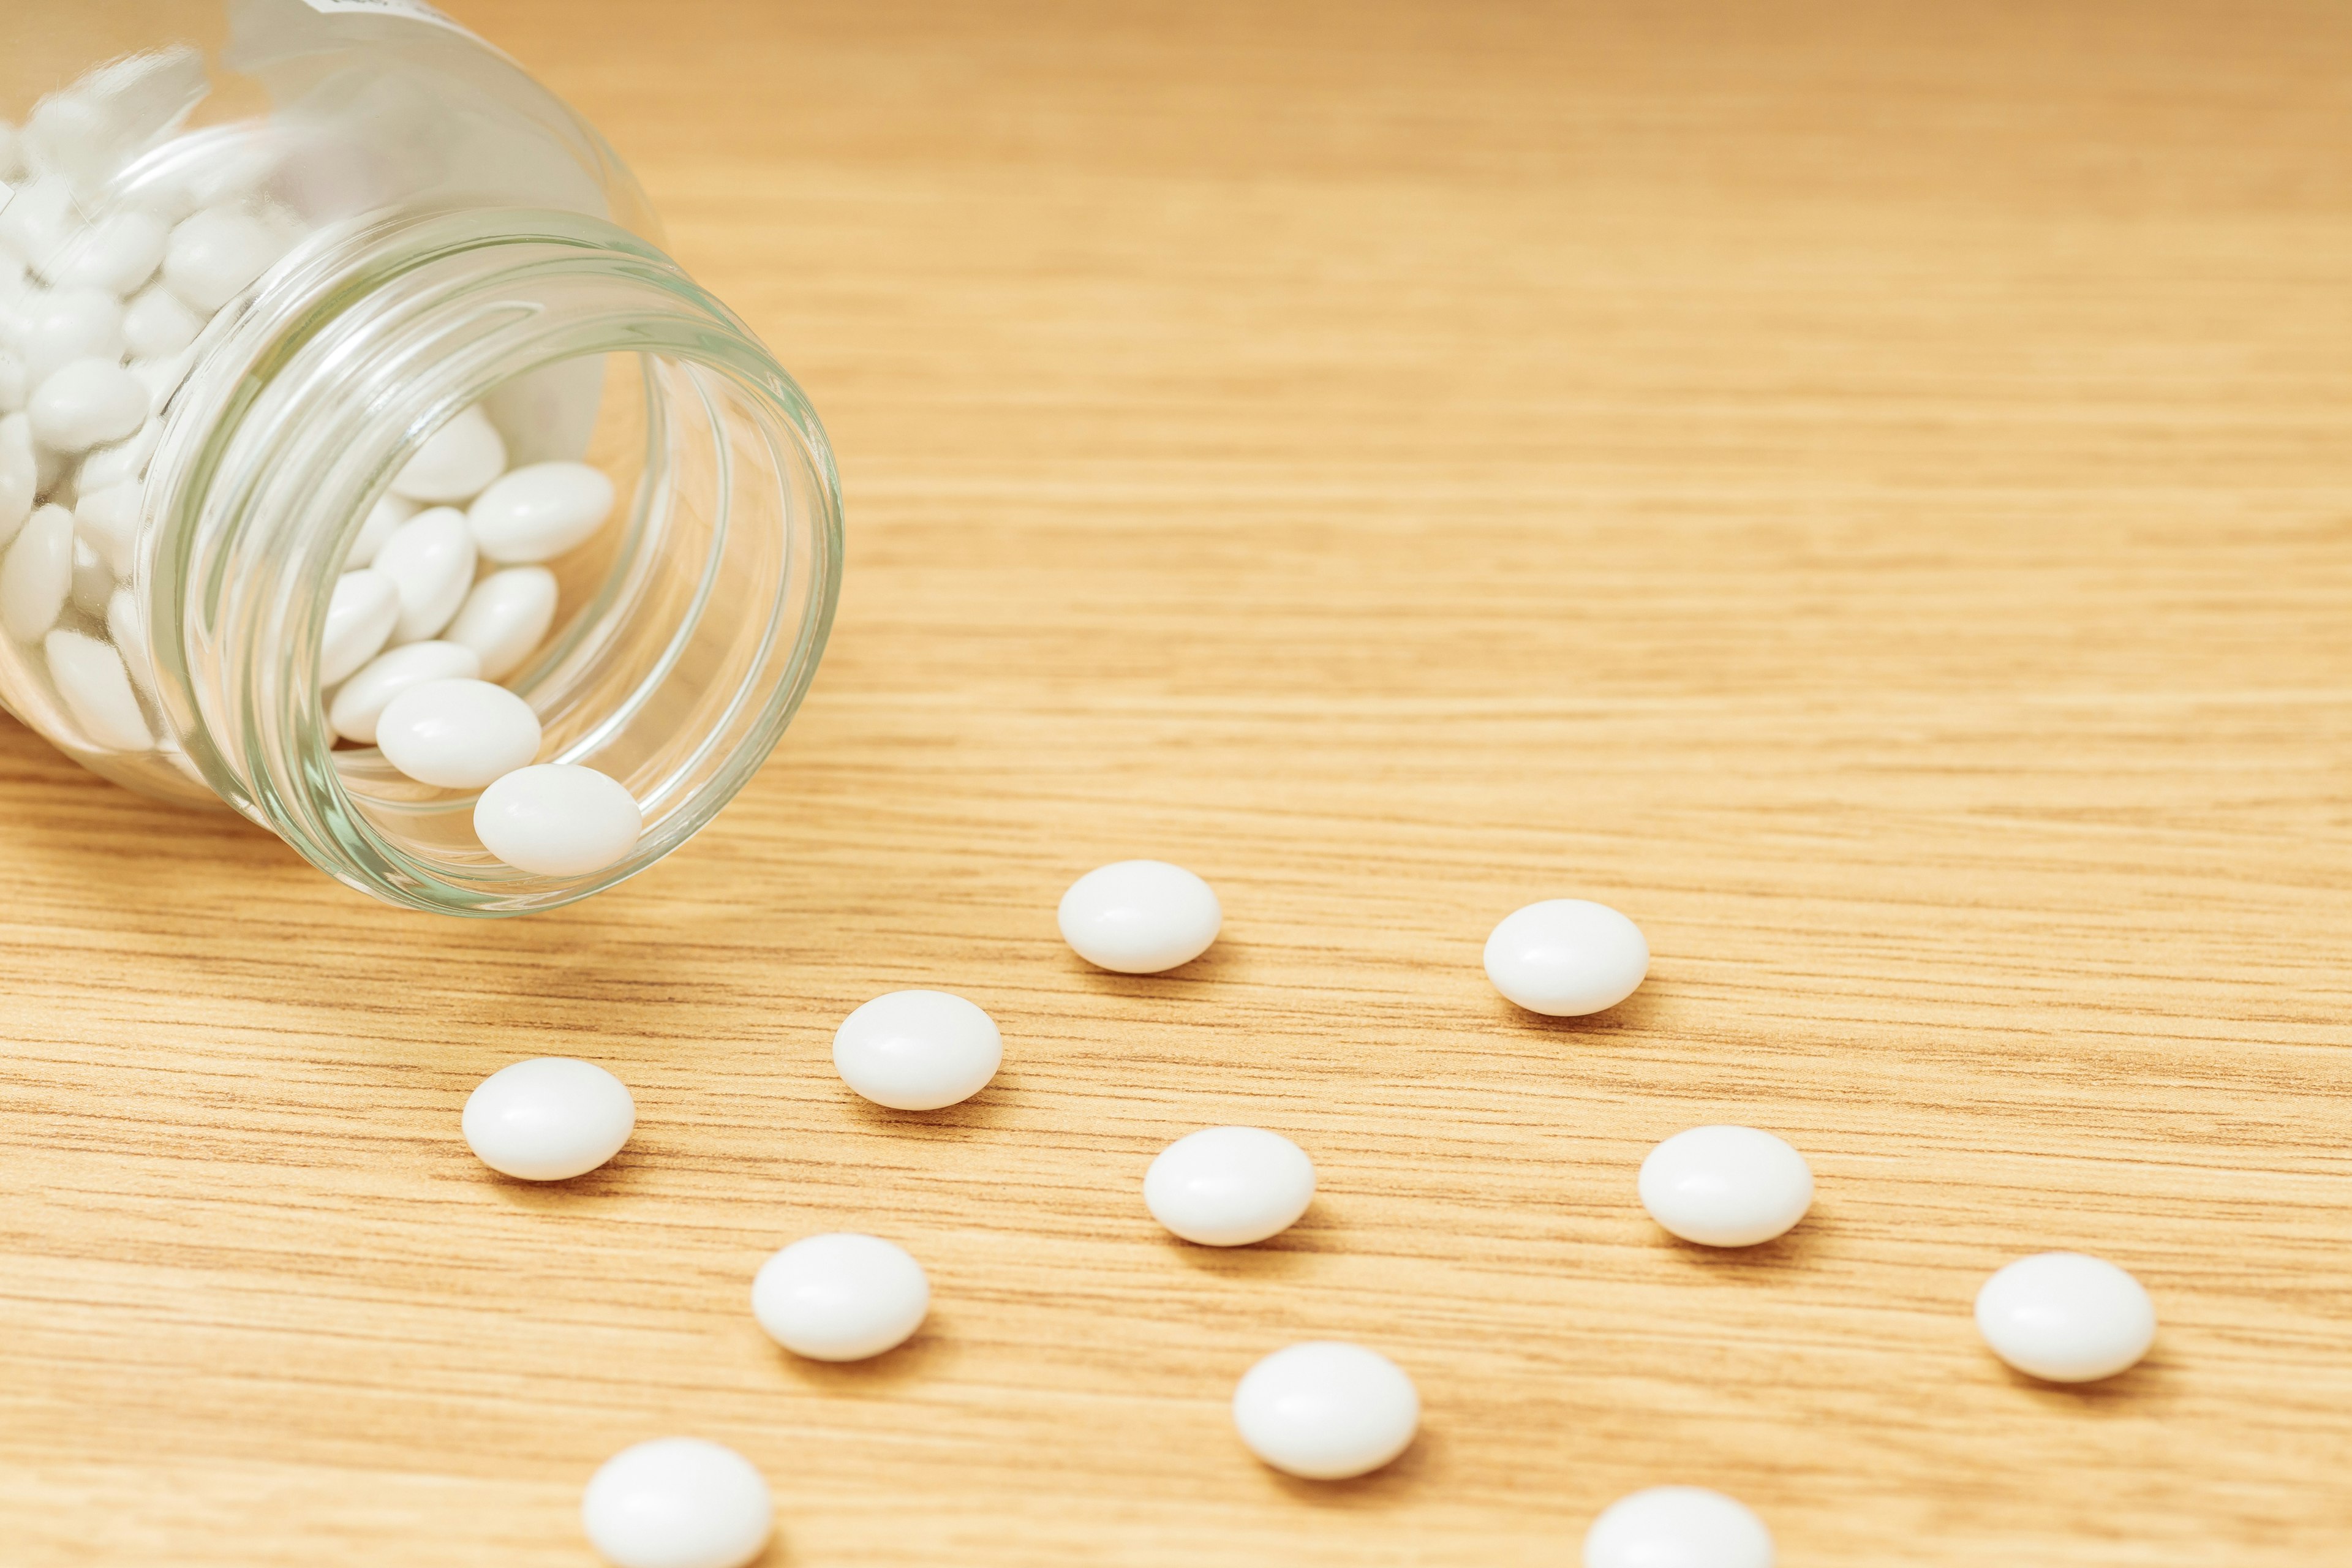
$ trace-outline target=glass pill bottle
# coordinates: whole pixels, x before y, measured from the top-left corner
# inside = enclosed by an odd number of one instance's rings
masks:
[[[94,773],[188,804],[227,804],[346,884],[402,906],[476,916],[529,912],[583,897],[642,869],[694,834],[750,779],[786,727],[824,647],[841,570],[839,483],[822,428],[796,385],[747,327],[665,255],[647,200],[600,137],[505,56],[417,0],[16,0],[0,31],[0,703]]]

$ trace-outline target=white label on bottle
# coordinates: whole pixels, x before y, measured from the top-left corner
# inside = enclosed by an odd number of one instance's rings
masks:
[[[424,0],[305,0],[310,8],[321,14],[365,14],[404,17],[440,26],[473,37],[469,30]]]

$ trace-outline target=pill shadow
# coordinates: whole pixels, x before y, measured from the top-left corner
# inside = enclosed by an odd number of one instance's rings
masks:
[[[1995,1360],[2011,1387],[2030,1396],[2042,1408],[2070,1416],[2115,1417],[2146,1415],[2150,1405],[2168,1403],[2174,1391],[2169,1369],[2155,1350],[2147,1357],[2126,1371],[2092,1383],[2070,1384],[2041,1379]]]
[[[1523,1036],[1537,1037],[1597,1037],[1648,1031],[1657,1027],[1662,998],[1645,986],[1611,1007],[1591,1014],[1571,1016],[1558,1016],[1537,1013],[1521,1007],[1496,994],[1490,993],[1492,1017]]]
[[[631,1158],[625,1152],[594,1170],[561,1181],[532,1181],[508,1175],[478,1164],[479,1178],[498,1200],[510,1208],[534,1213],[572,1210],[587,1199],[629,1196],[641,1183],[640,1172],[650,1162]]]
[[[1368,1475],[1339,1480],[1310,1480],[1263,1467],[1277,1489],[1301,1505],[1339,1512],[1372,1512],[1404,1506],[1415,1500],[1442,1458],[1444,1443],[1443,1434],[1423,1428],[1399,1458]]]
[[[882,1354],[853,1362],[826,1362],[800,1356],[770,1342],[769,1347],[786,1374],[804,1390],[845,1397],[886,1397],[919,1380],[935,1380],[949,1374],[957,1357],[955,1341],[936,1330],[933,1320],[927,1320],[913,1337]]]
[[[1066,971],[1092,993],[1104,996],[1153,999],[1189,999],[1200,996],[1204,986],[1231,982],[1238,978],[1246,961],[1244,952],[1219,942],[1197,957],[1173,968],[1151,973],[1129,973],[1101,969],[1066,949],[1064,954]]]
[[[1001,1131],[1010,1125],[1013,1111],[999,1084],[992,1084],[971,1099],[933,1111],[903,1110],[884,1107],[846,1089],[838,1097],[849,1114],[857,1118],[866,1131],[908,1133],[956,1133]]]
[[[1171,1236],[1161,1237],[1166,1250],[1174,1254],[1185,1266],[1210,1278],[1231,1281],[1281,1280],[1297,1278],[1313,1267],[1313,1260],[1318,1253],[1341,1250],[1339,1247],[1281,1245],[1282,1237],[1238,1247],[1214,1247],[1193,1243]]]
[[[1822,1247],[1827,1245],[1820,1215],[1810,1213],[1797,1226],[1775,1238],[1746,1247],[1718,1247],[1686,1240],[1657,1227],[1655,1235],[1668,1252],[1704,1270],[1712,1278],[1738,1284],[1818,1263]]]

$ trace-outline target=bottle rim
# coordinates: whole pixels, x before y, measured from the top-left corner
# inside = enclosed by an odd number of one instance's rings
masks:
[[[311,237],[202,358],[181,394],[191,417],[166,417],[142,564],[159,701],[209,788],[336,879],[395,905],[470,916],[518,915],[587,897],[642,871],[691,837],[756,773],[804,698],[829,633],[840,585],[842,520],[837,471],[821,424],[802,391],[748,327],[646,240],[603,221],[560,211],[478,208],[373,216]],[[381,800],[363,809],[326,716],[320,674],[327,608],[343,562],[371,507],[431,433],[504,384],[564,362],[624,354],[672,369],[719,428],[712,553],[677,639],[697,633],[723,566],[717,551],[777,565],[764,624],[722,625],[739,688],[716,703],[709,733],[683,735],[651,784],[646,835],[622,862],[580,878],[541,877],[499,865],[484,853],[430,850],[394,830]],[[647,473],[634,526],[663,514],[678,477]],[[423,801],[420,813],[470,812],[471,793]],[[594,738],[590,737],[541,761],[575,761]],[[632,689],[646,701],[658,670]],[[782,489],[761,503],[763,477]],[[750,584],[755,612],[767,578]]]

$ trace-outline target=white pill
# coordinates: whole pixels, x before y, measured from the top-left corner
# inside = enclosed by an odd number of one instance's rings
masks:
[[[31,441],[29,419],[22,413],[0,416],[0,546],[11,542],[29,516],[38,489],[39,461]]]
[[[396,647],[380,654],[340,685],[329,708],[329,722],[338,734],[365,746],[376,743],[377,726],[385,706],[403,690],[433,679],[474,679],[479,675],[479,660],[471,649],[446,641],[428,640]]]
[[[397,529],[415,516],[420,509],[415,502],[387,494],[373,503],[344,562],[346,570],[373,565],[384,544]]]
[[[486,559],[504,563],[535,563],[551,559],[581,544],[602,526],[613,509],[616,493],[610,479],[599,469],[579,462],[548,461],[516,468],[493,480],[470,505],[468,512],[479,550]]]
[[[21,308],[16,348],[24,362],[28,385],[36,389],[61,367],[79,359],[95,358],[110,363],[120,361],[125,350],[122,306],[114,296],[101,289],[79,288],[42,291],[32,296]]]
[[[5,245],[43,276],[84,226],[68,180],[52,174],[32,179],[16,189],[11,199],[0,202],[0,245]]]
[[[1795,1148],[1770,1133],[1744,1126],[1713,1125],[1689,1129],[1656,1145],[1639,1168],[1638,1189],[1642,1204],[1662,1227],[1684,1239],[1715,1247],[1751,1247],[1782,1235],[1801,1220],[1811,1202],[1815,1187],[1809,1165]]]
[[[942,992],[918,989],[895,992],[875,998],[854,1011],[836,1030],[833,1055],[839,1075],[856,1093],[877,1104],[899,1110],[926,1110],[958,1103],[975,1095],[991,1081],[1002,1062],[1003,1046],[1000,1029],[983,1010],[963,998]]]
[[[837,1232],[806,1237],[772,1255],[757,1272],[751,1293],[754,1316],[770,1337],[796,1354],[823,1362],[864,1360],[897,1347],[913,1334],[929,1310],[929,1289],[925,1270],[903,1247],[872,1236]]]
[[[77,609],[94,618],[104,616],[105,606],[116,585],[114,575],[97,549],[78,533],[72,553],[72,574],[69,600]]]
[[[22,643],[38,642],[62,613],[72,584],[73,515],[61,506],[45,505],[35,511],[0,560],[0,628]]]
[[[370,569],[342,573],[336,582],[326,616],[319,680],[323,688],[338,685],[378,653],[392,632],[399,613],[398,593],[391,578]]]
[[[1744,1505],[1725,1494],[1696,1487],[1669,1486],[1646,1489],[1618,1500],[1597,1518],[1584,1537],[1582,1568],[1772,1568],[1776,1552],[1771,1536],[1760,1520]]]
[[[380,546],[370,565],[394,582],[401,608],[392,638],[395,642],[408,642],[436,636],[449,623],[467,596],[475,568],[475,547],[463,513],[451,507],[425,510],[397,526]]]
[[[1171,1143],[1150,1164],[1144,1183],[1145,1204],[1157,1220],[1179,1237],[1205,1246],[1234,1247],[1259,1242],[1287,1228],[1304,1214],[1315,1193],[1315,1172],[1307,1154],[1290,1140],[1274,1132],[1250,1127],[1221,1126],[1199,1131]]]
[[[146,289],[131,300],[122,313],[122,333],[130,354],[145,360],[175,355],[194,344],[205,321],[166,288],[159,285]]]
[[[496,779],[483,792],[473,815],[477,835],[490,852],[505,864],[535,875],[573,877],[604,869],[626,858],[643,832],[642,813],[626,786],[593,768],[573,764],[542,763],[518,769]]]
[[[106,642],[69,630],[56,629],[47,633],[43,642],[50,673],[62,698],[89,739],[100,747],[123,752],[145,751],[153,742],[120,654]]]
[[[277,231],[255,216],[232,208],[215,207],[196,212],[180,222],[171,232],[163,263],[163,279],[173,292],[196,310],[215,311],[257,279],[282,253],[285,246]]]
[[[413,780],[444,788],[478,789],[532,762],[541,742],[541,723],[528,702],[507,689],[477,679],[448,679],[425,682],[400,692],[387,704],[377,723],[377,743],[393,765]]]
[[[570,1058],[542,1058],[516,1062],[486,1078],[470,1095],[462,1111],[461,1127],[466,1142],[482,1162],[501,1173],[529,1181],[563,1181],[604,1165],[618,1152],[634,1130],[635,1107],[627,1089],[612,1073],[592,1063]]]
[[[151,417],[137,432],[126,439],[93,449],[83,460],[77,480],[79,490],[87,492],[137,479],[142,474],[161,437],[162,422]]]
[[[74,507],[76,533],[102,557],[113,577],[126,581],[133,574],[144,492],[137,483],[126,482],[94,489],[84,487]]]
[[[1065,894],[1058,908],[1058,924],[1066,942],[1081,957],[1101,968],[1127,973],[1160,973],[1189,962],[1209,948],[1221,929],[1222,910],[1214,891],[1200,877],[1173,864],[1154,860],[1131,860],[1102,866],[1080,878]]]
[[[721,1445],[696,1438],[670,1437],[637,1444],[609,1459],[590,1480],[583,1499],[581,1521],[593,1546],[614,1568],[742,1568],[761,1554],[773,1529],[773,1504],[767,1484],[747,1459]]]
[[[1980,1289],[1975,1302],[1975,1321],[1987,1344],[2008,1364],[2034,1377],[2064,1384],[2095,1381],[2123,1372],[2145,1357],[2158,1330],[2155,1310],[2147,1292],[2130,1273],[2100,1258],[2073,1252],[2050,1252],[2022,1258],[1999,1270]]]
[[[139,430],[151,411],[151,394],[138,375],[112,360],[93,356],[72,361],[55,371],[36,387],[26,406],[36,441],[61,453],[80,453],[100,444],[124,439]]]
[[[129,295],[146,282],[161,264],[169,235],[167,225],[152,215],[136,210],[121,210],[100,218],[76,237],[65,253],[58,271],[61,282],[101,288],[118,295]]]
[[[1640,929],[1619,911],[1600,903],[1579,900],[1553,900],[1528,905],[1507,916],[1492,932],[1485,948],[1485,965],[1490,980],[1506,998],[1528,1010],[1552,1016],[1584,1016],[1611,1007],[1633,994],[1646,974],[1650,953]]]
[[[118,588],[109,600],[105,619],[106,628],[134,685],[152,698],[156,694],[154,673],[142,616],[130,588]]]
[[[0,415],[15,414],[24,408],[30,391],[29,375],[21,354],[12,348],[0,345]],[[5,296],[0,296],[0,344],[5,344],[10,335],[6,319]]]
[[[462,502],[473,497],[505,469],[505,445],[498,431],[479,407],[468,407],[431,436],[396,475],[390,487],[395,494],[427,503]]]
[[[1307,1479],[1336,1479],[1364,1474],[1391,1461],[1410,1445],[1417,1428],[1421,1405],[1412,1381],[1389,1359],[1362,1346],[1339,1342],[1311,1342],[1289,1346],[1261,1360],[1241,1379],[1234,1397],[1234,1417],[1243,1441],[1262,1460],[1278,1469]]]
[[[503,679],[521,665],[547,636],[558,605],[558,584],[552,573],[541,566],[520,566],[488,574],[475,584],[444,636],[474,649],[481,657],[483,679]]]
[[[191,348],[163,358],[134,360],[127,368],[146,390],[152,408],[159,410],[165,408],[197,361],[197,351]]]

